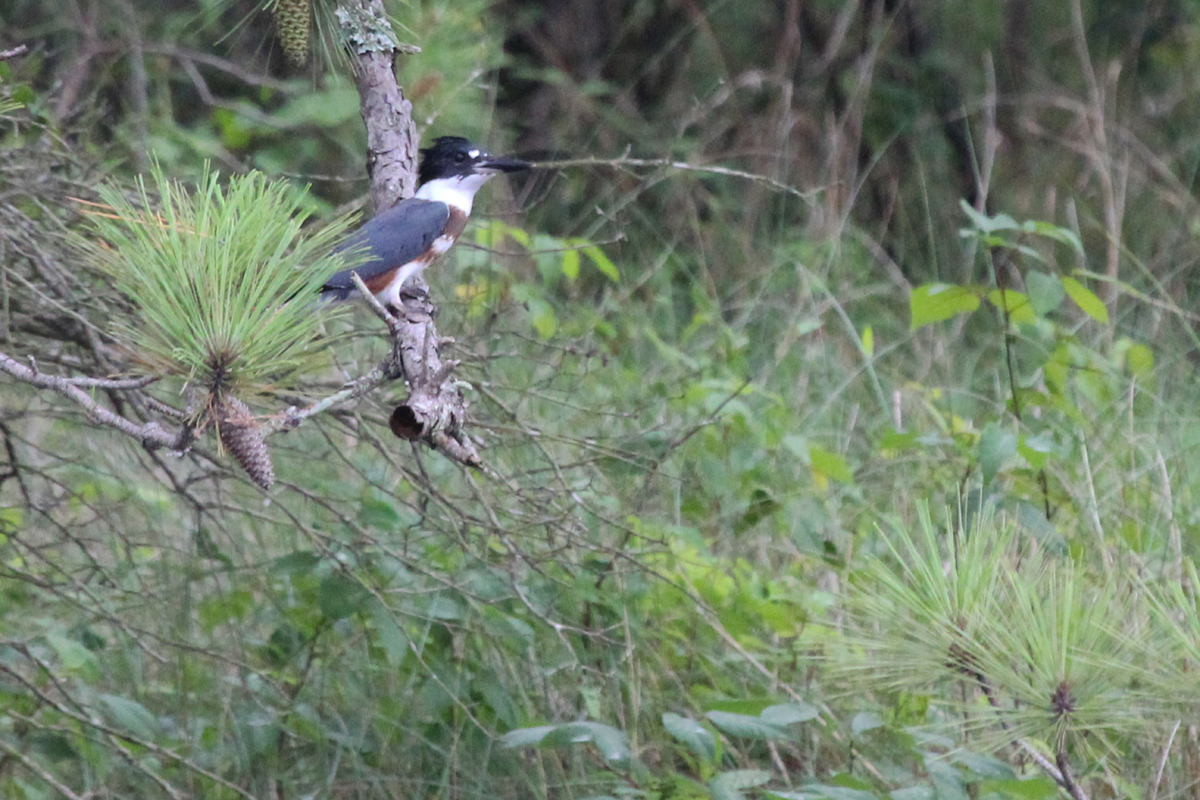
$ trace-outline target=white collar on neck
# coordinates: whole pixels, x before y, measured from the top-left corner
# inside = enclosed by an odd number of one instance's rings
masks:
[[[461,210],[469,216],[471,211],[475,194],[495,173],[476,173],[470,175],[430,180],[419,188],[415,196],[420,199],[446,203]]]

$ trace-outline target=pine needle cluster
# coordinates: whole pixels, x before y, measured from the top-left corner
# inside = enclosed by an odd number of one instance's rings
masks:
[[[1053,756],[1094,762],[1122,736],[1152,727],[1151,665],[1163,637],[1155,633],[1144,591],[1134,579],[1107,574],[1065,556],[1052,555],[1006,526],[988,518],[978,519],[969,531],[939,530],[926,511],[915,531],[900,527],[887,535],[892,557],[875,562],[856,578],[851,598],[856,624],[856,658],[840,665],[855,687],[926,694],[938,698],[962,731],[986,746],[1001,747],[1026,739],[1045,743]]]
[[[231,178],[223,184],[217,173],[207,169],[194,191],[166,177],[156,164],[148,182],[140,177],[130,193],[114,183],[102,185],[97,192],[112,213],[91,216],[96,237],[83,245],[91,260],[133,304],[131,316],[113,321],[114,335],[133,353],[141,368],[150,374],[181,376],[188,385],[202,389],[208,398],[199,405],[192,423],[199,429],[215,423],[223,441],[260,485],[269,485],[274,476],[261,443],[256,456],[232,441],[262,440],[241,398],[274,390],[317,361],[324,343],[320,338],[316,295],[326,276],[344,266],[343,258],[330,249],[347,232],[348,220],[339,220],[310,235],[301,229],[307,216],[302,194],[285,182],[268,180],[259,172]]]

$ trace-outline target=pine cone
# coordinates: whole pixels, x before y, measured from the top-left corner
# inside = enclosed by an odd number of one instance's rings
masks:
[[[311,0],[276,0],[273,10],[281,46],[288,61],[294,65],[301,66],[307,62],[309,52],[312,18]]]
[[[270,488],[275,480],[273,465],[265,441],[249,408],[239,399],[231,395],[223,395],[217,402],[217,428],[222,443],[244,469],[255,483],[265,490]]]

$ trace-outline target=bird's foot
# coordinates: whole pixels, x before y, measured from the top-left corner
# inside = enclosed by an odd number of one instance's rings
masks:
[[[415,286],[406,286],[401,289],[399,293],[401,300],[415,301],[421,303],[428,303],[432,301],[426,287],[413,285]]]

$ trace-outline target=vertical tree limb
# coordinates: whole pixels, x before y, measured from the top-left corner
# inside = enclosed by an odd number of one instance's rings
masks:
[[[411,52],[414,48],[402,48],[395,37],[381,0],[347,0],[336,12],[347,42],[354,51],[357,62],[355,79],[360,98],[360,111],[367,130],[367,167],[371,182],[370,191],[374,214],[415,193],[417,170],[417,134],[412,118],[412,104],[404,95],[395,75],[395,57],[402,50]]]
[[[338,17],[347,41],[357,56],[356,84],[360,95],[360,107],[368,138],[367,166],[371,181],[371,198],[376,213],[415,193],[417,172],[416,135],[411,106],[397,81],[394,66],[396,53],[413,51],[398,44],[380,0],[347,0],[338,10]],[[413,278],[408,287],[414,291],[403,293],[398,316],[372,305],[388,327],[395,357],[399,361],[410,390],[409,397],[393,411],[391,427],[398,437],[427,444],[460,464],[479,467],[482,461],[462,427],[467,418],[467,403],[459,388],[448,379],[456,363],[440,360],[440,340],[435,323],[437,309],[429,297],[423,279]]]

